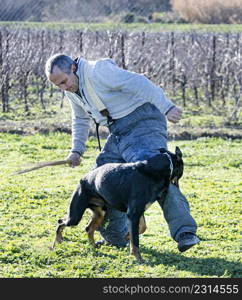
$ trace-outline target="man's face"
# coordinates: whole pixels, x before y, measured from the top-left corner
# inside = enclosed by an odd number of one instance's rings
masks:
[[[54,66],[53,71],[49,76],[49,80],[55,85],[57,86],[62,90],[68,91],[71,92],[77,92],[79,88],[78,79],[78,77],[73,73],[76,67],[73,64],[71,67],[71,73],[69,74],[67,74],[63,72],[56,66]]]

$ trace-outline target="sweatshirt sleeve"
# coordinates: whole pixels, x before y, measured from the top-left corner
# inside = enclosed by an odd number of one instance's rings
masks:
[[[88,115],[82,107],[74,102],[71,97],[67,95],[71,107],[72,113],[72,146],[71,151],[76,151],[80,153],[81,154],[83,154],[85,150],[85,144],[87,140],[89,135],[90,123],[90,119]]]
[[[94,77],[100,82],[107,88],[111,90],[120,90],[131,93],[137,97],[137,98],[144,99],[153,104],[162,112],[160,113],[166,114],[171,108],[175,106],[173,102],[166,98],[164,94],[162,89],[154,84],[147,78],[143,75],[120,68],[110,59],[104,59],[97,62],[94,71]]]

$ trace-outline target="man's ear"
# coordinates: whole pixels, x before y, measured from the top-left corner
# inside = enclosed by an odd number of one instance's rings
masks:
[[[71,71],[73,74],[76,70],[76,68],[75,64],[72,64],[71,67]]]
[[[176,146],[175,151],[176,156],[178,161],[182,159],[182,153],[179,147]]]

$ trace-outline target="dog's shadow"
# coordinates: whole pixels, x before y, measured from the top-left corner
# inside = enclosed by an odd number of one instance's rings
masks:
[[[190,271],[195,274],[202,276],[212,276],[221,277],[221,276],[238,278],[242,277],[242,263],[238,262],[232,262],[222,258],[213,257],[209,258],[204,258],[188,257],[183,254],[176,252],[169,251],[161,252],[142,246],[141,252],[149,256],[145,258],[145,264],[149,266],[153,266],[161,264],[167,266],[175,266],[177,270],[184,271]]]

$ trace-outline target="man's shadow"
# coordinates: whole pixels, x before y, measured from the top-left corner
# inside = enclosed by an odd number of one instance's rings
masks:
[[[175,266],[177,270],[186,271],[190,271],[195,274],[199,276],[213,276],[220,277],[222,276],[236,278],[242,278],[242,263],[238,262],[232,262],[222,258],[213,257],[209,258],[201,258],[187,257],[183,254],[175,252],[169,251],[161,252],[142,246],[141,253],[147,254],[149,256],[145,260],[145,264],[152,266],[158,265],[160,264],[170,266]]]

